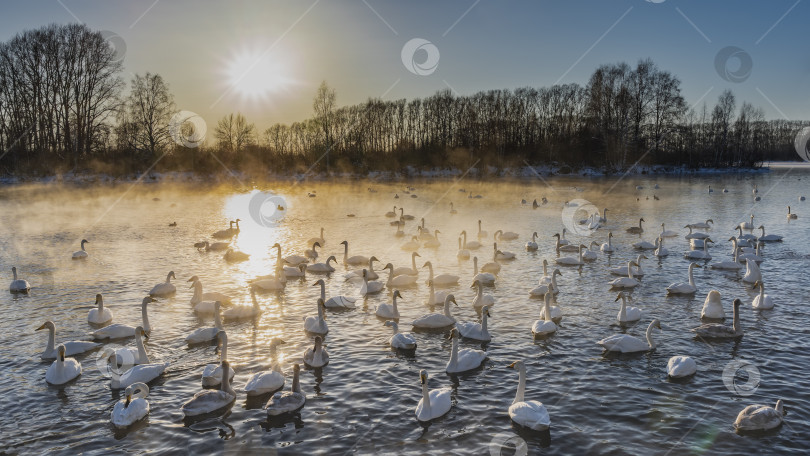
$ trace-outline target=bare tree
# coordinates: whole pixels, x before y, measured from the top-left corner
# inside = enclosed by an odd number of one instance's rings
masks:
[[[246,118],[239,112],[235,115],[232,113],[219,120],[215,132],[215,136],[220,148],[224,151],[230,153],[241,153],[246,147],[255,143],[255,125],[247,122]]]
[[[175,111],[175,105],[168,86],[159,74],[146,73],[145,75],[135,75],[131,82],[131,91],[126,100],[125,105],[119,125],[128,125],[126,129],[119,131],[125,136],[127,144],[134,150],[146,152],[151,156],[155,156],[163,152],[172,141],[169,130],[169,122]]]

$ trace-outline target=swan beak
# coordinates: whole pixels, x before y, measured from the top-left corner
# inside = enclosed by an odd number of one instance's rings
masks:
[[[38,330],[36,331],[46,329],[47,325],[48,324],[43,324],[35,330]]]
[[[614,302],[616,302],[621,299],[621,295],[622,297],[621,293],[619,294],[618,294]]]
[[[423,385],[427,383],[427,376],[423,373],[421,373],[420,376],[420,380]]]
[[[659,329],[662,330],[662,328],[660,322],[661,321],[657,322],[655,326]]]
[[[452,298],[451,301],[452,303],[453,301],[454,305],[458,306],[457,302],[456,302],[455,298]]]
[[[148,340],[150,336],[144,331],[146,330],[142,330],[141,332],[141,336],[145,337],[143,338],[147,340]]]
[[[517,364],[517,361],[516,361],[512,363],[507,367],[514,369]]]

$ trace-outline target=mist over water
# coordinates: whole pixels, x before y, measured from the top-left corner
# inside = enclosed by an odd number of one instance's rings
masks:
[[[377,182],[276,184],[247,191],[229,185],[149,184],[79,187],[30,184],[0,188],[0,262],[10,283],[12,265],[33,287],[27,296],[0,292],[0,376],[3,446],[10,452],[212,452],[273,449],[287,455],[332,448],[334,453],[487,454],[495,437],[516,435],[506,412],[516,393],[518,374],[506,366],[522,358],[528,371],[526,399],[544,402],[552,420],[549,435],[520,434],[533,454],[723,454],[802,454],[810,445],[806,432],[810,415],[805,277],[810,261],[810,204],[797,198],[809,190],[810,170],[776,169],[769,173],[691,177],[551,178],[545,180],[381,183]],[[460,304],[451,310],[458,321],[479,321],[472,304],[473,261],[456,259],[458,233],[466,229],[469,241],[477,240],[479,218],[488,234],[476,252],[480,265],[493,260],[492,235],[498,230],[518,232],[518,240],[498,242],[499,249],[516,253],[517,259],[503,262],[495,287],[485,290],[496,298],[488,328],[493,337],[483,369],[453,377],[444,372],[451,346],[442,334],[416,334],[418,348],[412,357],[392,352],[386,344],[391,332],[374,313],[375,305],[391,301],[391,289],[371,296],[349,312],[328,312],[329,334],[324,338],[332,360],[323,370],[302,369],[301,386],[309,399],[297,420],[267,423],[263,401],[246,401],[242,387],[251,373],[269,368],[274,360],[267,344],[277,336],[286,341],[277,356],[290,386],[293,366],[313,342],[303,330],[302,317],[315,314],[319,289],[311,284],[324,277],[328,295],[358,296],[359,283],[346,281],[341,240],[349,241],[349,255],[377,256],[380,281],[386,281],[383,265],[411,266],[411,254],[399,247],[414,235],[421,218],[442,243],[438,249],[420,248],[417,267],[431,260],[436,274],[460,275],[459,285],[448,288]],[[115,315],[112,323],[141,324],[140,299],[171,270],[176,273],[177,294],[148,305],[152,333],[146,344],[151,360],[171,363],[163,376],[150,386],[151,413],[146,421],[125,432],[115,432],[108,419],[119,394],[110,390],[109,379],[97,368],[95,352],[76,356],[84,370],[77,380],[61,388],[48,386],[43,377],[49,363],[39,360],[48,332],[34,330],[47,320],[55,321],[58,341],[89,339],[88,313],[98,292]],[[184,426],[180,405],[199,391],[202,367],[219,359],[215,345],[188,347],[183,339],[196,328],[212,326],[212,319],[194,316],[187,279],[197,274],[207,290],[235,296],[234,304],[253,304],[247,281],[275,270],[274,242],[282,245],[282,255],[303,254],[308,239],[319,236],[321,226],[326,240],[317,261],[336,255],[337,271],[327,276],[309,273],[304,280],[289,280],[283,292],[256,292],[263,314],[253,321],[224,322],[238,400],[227,415]],[[752,215],[771,233],[785,236],[785,242],[765,245],[761,269],[768,293],[777,301],[774,310],[754,312],[750,302],[757,293],[733,274],[704,268],[694,271],[698,290],[694,297],[666,297],[666,285],[687,279],[685,224],[714,219],[710,263],[730,259],[732,228]],[[609,210],[607,226],[587,236],[566,235],[571,242],[604,242],[611,230],[616,252],[579,268],[561,268],[557,301],[564,314],[558,332],[548,339],[532,340],[531,323],[539,317],[542,301],[528,296],[542,274],[542,259],[556,259],[553,234],[563,230],[563,203],[577,198]],[[619,308],[607,269],[637,257],[630,244],[641,239],[653,242],[662,224],[681,235],[665,240],[669,258],[644,260],[645,275],[631,302],[645,312],[638,325],[622,330],[615,321]],[[719,290],[728,316],[733,298],[740,298],[744,337],[739,341],[704,343],[693,338],[707,291]],[[782,398],[788,413],[780,431],[756,438],[734,434],[732,424],[739,410],[752,403],[772,404]],[[452,387],[453,407],[449,414],[423,429],[412,414],[421,394],[418,370],[428,370],[431,388]],[[658,349],[638,356],[604,357],[596,341],[623,331],[641,338],[651,318],[660,318],[663,330],[653,333]],[[239,217],[241,230],[231,246],[251,256],[246,262],[227,263],[220,252],[203,252],[192,247]],[[723,382],[723,370],[732,359],[750,362],[762,373],[759,386],[750,397],[732,393]],[[429,311],[426,267],[415,286],[402,288],[400,330],[411,332],[411,321]],[[284,214],[262,223],[250,209],[251,199],[261,190],[284,198]],[[689,355],[697,361],[698,373],[688,382],[668,382],[665,363],[673,355]],[[414,216],[399,238],[384,214],[395,206]],[[83,238],[89,240],[87,261],[70,260]],[[642,217],[647,221],[642,236],[624,233]],[[539,251],[527,252],[523,246],[537,231]],[[531,202],[544,197],[550,202],[533,210]],[[788,204],[800,218],[786,222]],[[753,201],[753,184],[758,185],[761,202]],[[461,347],[482,348],[462,339]],[[450,201],[459,213],[450,215]]]

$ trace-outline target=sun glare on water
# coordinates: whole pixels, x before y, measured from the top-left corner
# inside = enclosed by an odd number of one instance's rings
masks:
[[[233,55],[227,65],[227,79],[230,87],[244,97],[254,99],[265,98],[273,93],[285,90],[292,82],[288,76],[289,66],[278,53],[263,51],[242,51]]]

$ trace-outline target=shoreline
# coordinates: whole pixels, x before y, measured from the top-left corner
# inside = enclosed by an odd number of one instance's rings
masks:
[[[190,172],[161,172],[115,176],[103,173],[67,173],[45,177],[15,176],[0,176],[0,186],[10,186],[35,183],[46,184],[89,185],[93,184],[112,185],[124,183],[135,183],[140,179],[142,183],[199,183],[220,184],[235,180],[247,183],[264,182],[299,182],[307,180],[322,182],[337,180],[388,182],[399,182],[417,179],[456,179],[462,176],[484,181],[501,179],[520,180],[530,180],[538,177],[593,178],[630,176],[698,176],[743,174],[747,175],[768,173],[773,169],[779,169],[797,167],[810,169],[810,163],[799,162],[771,162],[756,168],[709,168],[693,169],[683,166],[648,165],[634,167],[629,170],[586,167],[575,170],[566,165],[527,166],[516,168],[501,168],[490,167],[486,169],[474,168],[467,170],[444,168],[420,169],[409,167],[402,171],[371,171],[365,174],[355,173],[333,173],[287,174],[267,173],[262,176],[250,175],[243,173],[202,174]]]

